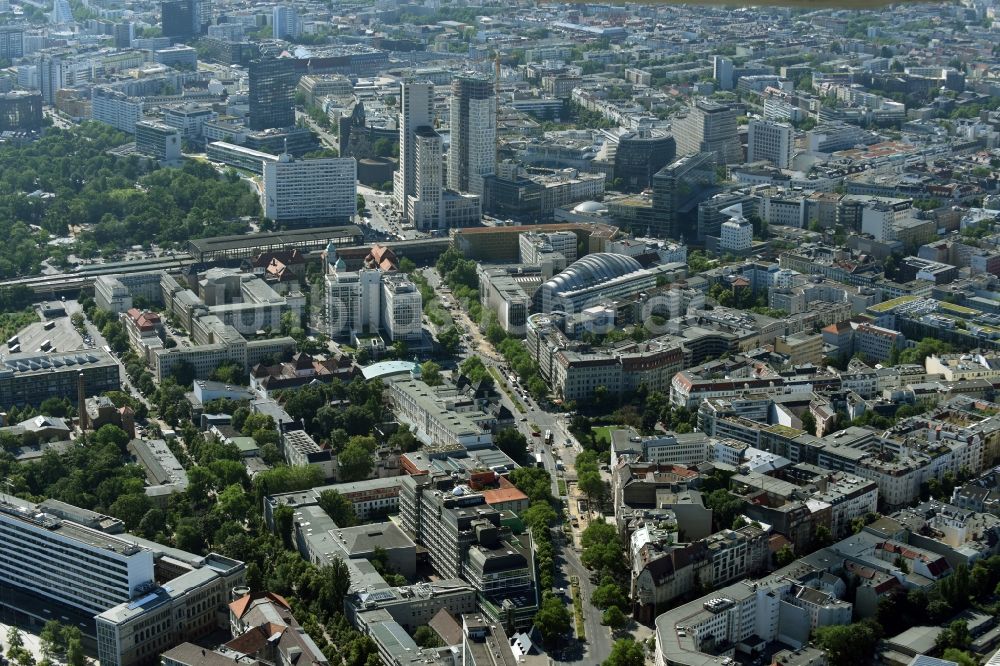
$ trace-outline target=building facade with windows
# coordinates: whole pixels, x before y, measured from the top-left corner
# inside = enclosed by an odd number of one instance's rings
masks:
[[[307,225],[348,223],[357,212],[357,161],[352,157],[342,158],[294,159],[284,153],[276,160],[263,161],[262,207],[268,219],[288,224]]]

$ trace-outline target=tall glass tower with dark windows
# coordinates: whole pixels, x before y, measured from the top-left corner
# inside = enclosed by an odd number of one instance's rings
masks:
[[[294,104],[294,94],[297,78],[294,68],[294,60],[290,58],[272,58],[252,61],[249,66],[249,125],[252,130],[290,127],[295,125]]]

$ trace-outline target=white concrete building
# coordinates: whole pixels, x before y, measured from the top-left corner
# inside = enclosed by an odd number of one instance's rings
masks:
[[[749,124],[747,154],[747,161],[751,163],[761,160],[768,160],[777,167],[783,169],[790,168],[793,156],[794,138],[793,128],[790,124],[771,121],[754,119]]]
[[[327,327],[330,337],[336,339],[352,338],[358,335],[384,333],[390,341],[402,340],[411,343],[421,342],[422,337],[422,298],[415,284],[402,274],[384,272],[378,269],[362,269],[358,271],[346,271],[343,260],[338,258],[334,246],[327,247],[327,274],[325,278]]]
[[[432,128],[434,116],[433,108],[434,86],[429,82],[418,82],[410,80],[403,83],[400,89],[399,142],[399,168],[394,174],[394,187],[393,194],[395,206],[405,220],[411,218],[409,203],[410,198],[416,194],[416,166],[417,160],[415,140],[417,128]]]
[[[272,11],[272,34],[275,39],[290,39],[298,38],[302,32],[301,22],[295,7],[288,5],[276,5]]]
[[[752,247],[753,237],[753,229],[751,224],[742,214],[742,205],[726,209],[722,212],[733,216],[721,225],[720,252],[746,252]]]
[[[411,143],[414,161],[413,193],[408,195],[407,208],[409,212],[408,220],[416,228],[422,230],[437,229],[441,227],[442,209],[442,157],[443,143],[442,138],[432,127],[424,126],[416,130]]]
[[[276,161],[263,163],[262,205],[266,218],[277,221],[323,223],[331,221],[347,222],[357,213],[357,165],[354,158],[293,159],[285,153]]]

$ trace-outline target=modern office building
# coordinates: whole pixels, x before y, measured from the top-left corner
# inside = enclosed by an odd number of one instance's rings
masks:
[[[270,153],[255,150],[242,146],[220,141],[209,142],[206,148],[206,155],[209,160],[246,170],[259,175],[264,173],[264,164],[277,161],[279,157]]]
[[[451,89],[450,112],[450,144],[448,154],[448,188],[461,192],[469,192],[483,196],[483,177],[496,171],[496,133],[497,103],[493,83],[486,78],[472,75],[460,75],[453,79]]]
[[[614,161],[614,179],[621,182],[617,189],[628,191],[640,191],[650,187],[653,175],[675,160],[677,151],[674,137],[669,134],[647,130],[624,133],[618,140]]]
[[[729,106],[704,99],[700,99],[689,107],[687,115],[676,120],[673,130],[677,146],[677,155],[690,155],[704,152],[713,153],[719,164],[730,164],[743,162],[742,149],[737,132],[736,118],[738,113]]]
[[[154,575],[153,553],[131,542],[90,526],[63,519],[44,510],[43,506],[0,493],[0,534],[4,545],[0,563],[0,578],[3,582],[90,614],[96,614],[141,595],[153,587]],[[102,517],[105,528],[110,528],[115,519]],[[120,523],[113,530],[120,532],[123,528]]]
[[[272,11],[272,36],[276,39],[297,39],[301,34],[301,24],[299,16],[294,6],[288,5],[276,5]]]
[[[426,128],[432,132],[434,114],[433,110],[434,88],[433,83],[408,80],[401,85],[399,124],[399,168],[394,174],[394,188],[393,193],[395,204],[403,219],[411,219],[410,198],[417,194],[417,161],[416,140],[418,128]]]
[[[118,365],[110,355],[99,348],[75,351],[30,352],[7,354],[0,362],[0,405],[38,405],[46,399],[54,397],[75,399],[81,376],[89,394],[97,394],[112,390],[119,390],[121,386]]]
[[[413,194],[407,196],[408,221],[417,229],[428,230],[440,228],[442,215],[442,197],[443,183],[442,164],[443,139],[431,126],[421,126],[414,131],[412,140],[408,148],[413,157],[414,172],[413,185]]]
[[[761,160],[767,160],[780,169],[787,169],[791,167],[794,144],[794,131],[790,124],[766,120],[754,119],[749,122],[747,157],[747,161],[751,163]]]
[[[551,255],[558,253],[564,258],[565,264],[570,264],[577,260],[578,246],[578,236],[571,231],[555,231],[551,232],[534,233],[530,232],[521,235],[519,239],[520,253],[520,260],[521,264],[540,265]]]
[[[31,597],[40,600],[24,611],[38,612],[39,607],[48,609],[55,618],[62,612],[82,618],[95,617],[99,663],[115,666],[137,666],[159,662],[159,653],[185,640],[197,638],[220,628],[219,612],[225,608],[230,590],[245,583],[244,563],[213,554],[202,557],[126,534],[120,520],[50,499],[38,504],[0,493],[0,582],[23,593],[16,596],[5,595],[3,603],[14,607]],[[95,625],[84,623],[83,633],[94,636]]]
[[[253,130],[290,127],[295,125],[294,104],[294,92],[298,79],[296,75],[293,58],[271,58],[254,60],[250,64],[248,69],[249,87],[249,127]]]
[[[0,58],[13,60],[24,56],[24,27],[19,25],[7,25],[5,26],[0,26]]]
[[[357,212],[356,161],[353,157],[342,158],[295,159],[284,153],[276,160],[263,161],[263,185],[261,193],[261,202],[265,217],[280,223],[301,226],[313,226],[321,224],[347,224]]]
[[[143,120],[135,123],[136,151],[140,153],[154,158],[162,162],[174,162],[180,160],[182,143],[180,131],[173,127],[168,126],[162,123],[147,120]]]
[[[408,377],[404,376],[388,381],[387,395],[401,421],[410,424],[412,430],[418,439],[435,446],[460,447],[469,451],[491,447],[493,441],[492,428],[496,420],[493,416],[462,402],[451,386],[432,387],[419,379],[419,370]]]
[[[743,216],[742,211],[738,206],[724,211],[730,215],[730,219],[721,225],[720,243],[719,247],[721,252],[730,252],[738,255],[745,253],[751,249],[753,241],[753,229],[751,223]]]
[[[170,47],[154,51],[154,61],[160,64],[179,69],[185,69],[191,71],[196,71],[198,59],[196,49],[189,46],[179,44]]]
[[[679,264],[667,264],[644,269],[636,259],[626,255],[606,253],[592,253],[573,263],[566,269],[543,283],[533,295],[532,310],[536,312],[549,313],[555,312],[580,313],[589,307],[623,298],[629,298],[656,286],[659,275],[665,277],[683,267]]]
[[[174,39],[185,39],[194,35],[194,6],[192,0],[168,0],[160,3],[161,13],[161,31],[163,36]]]
[[[732,60],[721,56],[713,56],[713,76],[720,90],[732,90],[734,86],[734,64]]]
[[[427,549],[429,561],[439,575],[446,578],[463,578],[475,588],[484,611],[494,621],[499,619],[509,626],[523,627],[529,624],[537,606],[531,547],[524,542],[525,534],[516,539],[500,524],[500,513],[487,504],[483,494],[456,480],[449,473],[402,477],[400,492],[400,515],[402,528],[413,536],[414,541]]]
[[[661,170],[653,177],[653,191],[652,216],[648,223],[649,235],[654,237],[678,239],[692,230],[692,218],[696,217],[695,211],[699,202],[707,197],[713,190],[716,180],[716,158],[713,152],[702,152],[692,155],[685,155]]]
[[[19,91],[11,91],[0,95],[0,132],[15,131],[39,131],[42,126],[42,96],[39,92]]]

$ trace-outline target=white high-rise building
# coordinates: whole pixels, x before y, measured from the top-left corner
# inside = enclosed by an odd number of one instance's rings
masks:
[[[751,249],[753,241],[753,230],[752,225],[742,214],[742,203],[720,211],[732,217],[721,225],[720,251],[741,253]]]
[[[382,274],[381,294],[382,298],[381,322],[390,340],[419,341],[422,335],[422,298],[415,284],[404,275],[396,273]]]
[[[749,122],[747,157],[747,162],[754,162],[760,160],[768,160],[777,167],[783,169],[789,169],[792,163],[794,140],[794,132],[791,125],[774,121],[754,119]]]
[[[348,271],[342,259],[338,257],[334,246],[330,244],[326,251],[326,266],[327,274],[325,278],[326,312],[328,332],[332,339],[349,339],[359,335],[384,333],[389,341],[420,342],[422,337],[422,298],[415,284],[403,274],[375,269],[363,268],[357,271]]]
[[[301,36],[301,22],[295,8],[289,5],[276,5],[272,11],[272,34],[275,39],[294,39]]]
[[[348,222],[357,213],[357,167],[355,158],[294,159],[284,153],[278,160],[264,162],[263,169],[262,205],[266,218],[277,221],[315,223],[326,223],[332,221]]]
[[[713,56],[713,76],[720,90],[731,90],[734,86],[734,65],[732,60],[721,56]]]
[[[407,207],[409,212],[408,221],[416,228],[422,230],[438,229],[441,225],[442,211],[442,153],[443,143],[442,138],[432,127],[424,126],[417,129],[411,142],[411,148],[414,158],[414,184],[413,193],[408,196]]]
[[[53,0],[53,9],[50,15],[50,22],[53,24],[70,24],[74,22],[71,6],[67,0]]]
[[[448,187],[459,192],[469,192],[483,196],[483,177],[496,172],[496,130],[497,104],[493,84],[487,79],[470,75],[455,77],[452,83],[450,106],[450,144],[448,154]]]
[[[426,128],[433,132],[433,111],[434,85],[428,82],[404,81],[401,87],[399,123],[399,168],[394,174],[394,186],[393,195],[395,205],[403,220],[411,220],[410,199],[417,195],[417,184],[416,167],[417,159],[416,140],[418,128]]]

